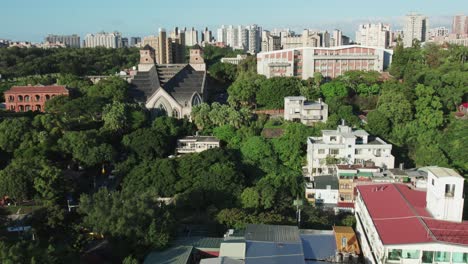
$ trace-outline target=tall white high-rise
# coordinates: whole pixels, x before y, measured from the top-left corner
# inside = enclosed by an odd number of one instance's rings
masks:
[[[390,25],[381,23],[373,24],[369,23],[367,24],[361,24],[356,32],[356,42],[361,45],[366,46],[371,46],[375,47],[388,48],[390,44]]]
[[[110,33],[102,32],[98,32],[100,33],[92,34],[87,34],[85,38],[85,44],[84,46],[88,48],[102,47],[111,48],[121,48],[122,46],[122,37],[121,33],[117,32]]]
[[[405,19],[405,23],[403,31],[403,43],[404,47],[411,47],[414,39],[418,40],[421,42],[425,42],[427,39],[428,24],[428,20],[425,16],[418,14],[408,14]]]
[[[239,36],[239,49],[247,50],[249,45],[248,30],[242,26],[240,24],[237,29]]]
[[[333,46],[341,46],[343,44],[342,41],[342,31],[337,29],[335,29],[332,33],[333,42],[330,44]]]
[[[247,27],[248,33],[248,38],[249,44],[248,42],[248,47],[247,51],[252,54],[256,54],[256,53],[260,52],[261,48],[261,28],[254,24],[254,25],[249,26]]]
[[[212,32],[206,27],[202,34],[202,42],[205,43],[211,43],[212,39],[213,39]]]
[[[231,25],[226,28],[226,45],[233,48],[237,48],[239,45],[239,33],[237,28]]]
[[[217,42],[226,44],[227,40],[227,33],[226,29],[224,25],[222,25],[220,29],[219,27],[217,30],[217,38],[216,40]]]
[[[185,30],[185,45],[188,46],[193,46],[197,44],[198,44],[198,31],[193,28],[193,27],[189,30]]]

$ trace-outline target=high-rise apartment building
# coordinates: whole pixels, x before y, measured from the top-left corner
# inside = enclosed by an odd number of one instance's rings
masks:
[[[434,39],[442,37],[446,37],[449,36],[449,29],[445,27],[435,27],[437,28],[432,28],[428,30],[428,39]]]
[[[468,21],[467,16],[463,15],[456,15],[455,17],[454,15],[452,26],[452,33],[455,34],[464,35],[468,35]]]
[[[381,23],[373,24],[370,23],[366,24],[361,24],[356,32],[356,43],[365,46],[370,46],[384,48],[388,48],[390,45],[390,25]]]
[[[130,40],[130,46],[133,47],[140,43],[141,43],[141,38],[139,37],[131,37]]]
[[[411,47],[413,42],[415,39],[421,42],[426,42],[427,38],[428,24],[428,18],[422,15],[418,14],[408,14],[405,19],[405,22],[403,32],[404,37],[403,38],[403,43],[404,47]]]
[[[244,51],[248,49],[249,43],[248,30],[244,27],[240,25],[237,29],[239,36],[239,49],[245,50]]]
[[[254,25],[249,26],[247,27],[248,33],[248,46],[247,51],[252,54],[255,54],[261,51],[261,31],[262,31],[260,27],[254,24]]]
[[[68,47],[75,48],[79,48],[80,46],[80,36],[76,35],[77,34],[69,35],[54,35],[50,34],[46,37],[45,38],[45,42],[54,43],[62,43],[66,45]]]
[[[168,37],[165,29],[160,27],[158,36],[148,36],[143,38],[142,46],[148,45],[154,49],[155,57],[157,64],[164,64],[183,63],[185,60],[185,32],[179,31],[177,27],[170,35],[172,37]]]
[[[229,25],[226,29],[226,39],[225,44],[228,46],[232,48],[236,48],[239,47],[239,33],[238,28],[235,27],[231,25]]]
[[[206,27],[202,34],[202,39],[200,40],[204,43],[211,43],[212,39],[213,39],[212,32]]]
[[[222,43],[226,44],[227,40],[227,33],[226,29],[224,25],[222,25],[220,29],[219,27],[217,30],[217,37],[216,42],[221,43]]]
[[[262,44],[261,51],[264,52],[278,50],[282,49],[281,48],[281,38],[278,36],[273,36],[269,31],[265,31],[265,29],[262,33]]]
[[[122,38],[122,47],[129,47],[129,39],[127,37],[123,37],[125,38]]]
[[[198,31],[193,28],[193,27],[189,30],[185,30],[185,45],[188,46],[193,46],[197,44],[198,44]]]
[[[343,40],[342,42],[343,37],[342,32],[341,30],[335,29],[332,33],[332,37],[331,46],[339,46],[343,45]]]
[[[281,37],[281,44],[283,49],[287,49],[305,47],[321,47],[322,37],[320,33],[305,29],[302,34],[303,35],[294,35],[292,34]]]
[[[121,48],[122,46],[122,37],[121,33],[117,32],[110,33],[102,32],[98,32],[100,33],[92,34],[87,34],[85,38],[84,46],[88,48],[102,47],[111,48]]]

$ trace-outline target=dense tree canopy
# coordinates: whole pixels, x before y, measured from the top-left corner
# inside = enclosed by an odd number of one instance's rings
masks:
[[[30,48],[25,49],[17,48],[9,48],[7,49],[0,49],[0,74],[6,79],[25,76],[52,73],[66,73],[80,76],[85,75],[105,75],[114,74],[125,68],[130,68],[138,63],[139,55],[138,49],[131,49],[125,48],[117,49],[95,48],[64,48],[52,49]]]

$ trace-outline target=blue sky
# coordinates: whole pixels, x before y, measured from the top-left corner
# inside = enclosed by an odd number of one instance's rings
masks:
[[[70,0],[0,0],[0,14],[1,20],[0,39],[40,41],[49,33],[58,34],[69,34],[76,33],[82,35],[93,32],[118,30],[126,36],[141,36],[155,34],[160,26],[171,30],[174,26],[202,28],[208,26],[213,30],[222,24],[259,24],[265,28],[286,27],[298,30],[305,28],[329,30],[340,28],[353,39],[356,26],[360,23],[380,21],[392,23],[393,28],[401,28],[402,16],[411,11],[428,15],[430,26],[449,25],[453,15],[461,13],[468,14],[468,0],[390,0],[386,1],[374,0],[239,0],[232,1],[212,0]]]

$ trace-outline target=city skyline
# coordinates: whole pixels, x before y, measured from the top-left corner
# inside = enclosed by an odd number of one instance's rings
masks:
[[[450,6],[436,0],[424,1],[420,0],[408,2],[402,0],[394,1],[384,8],[373,1],[367,0],[359,1],[359,5],[335,0],[328,1],[324,3],[313,3],[301,0],[294,0],[286,6],[276,0],[269,1],[268,5],[243,0],[237,1],[235,5],[226,6],[211,0],[201,2],[180,1],[176,4],[170,3],[153,3],[149,1],[127,2],[119,0],[115,1],[106,0],[97,2],[86,0],[75,3],[64,1],[48,0],[37,3],[29,0],[19,3],[11,1],[3,4],[4,16],[5,21],[13,21],[19,17],[24,17],[21,23],[12,23],[7,27],[0,28],[0,38],[22,41],[43,41],[46,34],[78,34],[82,36],[88,33],[103,31],[111,32],[117,30],[125,36],[143,36],[155,34],[158,28],[163,27],[169,30],[176,26],[189,28],[194,27],[199,30],[208,27],[213,31],[221,25],[242,25],[257,24],[266,29],[281,28],[288,28],[299,31],[305,28],[324,30],[341,29],[345,35],[354,38],[354,33],[360,23],[377,22],[391,23],[393,29],[401,29],[404,22],[404,16],[412,11],[429,17],[429,27],[445,26],[450,27],[453,16],[462,13],[468,6],[464,1],[455,0]],[[24,4],[28,4],[32,8],[24,9]]]

